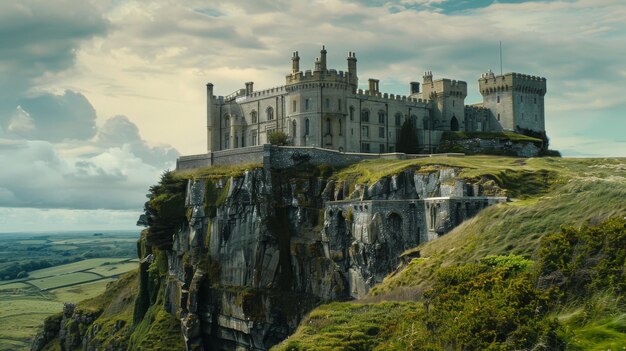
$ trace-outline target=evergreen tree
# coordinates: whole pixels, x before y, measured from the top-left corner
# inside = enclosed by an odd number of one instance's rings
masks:
[[[396,151],[400,152],[412,154],[418,153],[419,147],[417,136],[417,130],[412,120],[410,118],[405,120],[400,130],[396,146]]]

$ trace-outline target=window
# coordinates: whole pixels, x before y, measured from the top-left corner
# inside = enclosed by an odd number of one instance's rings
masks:
[[[253,110],[251,113],[251,120],[253,124],[256,124],[257,122],[257,112]]]
[[[224,118],[224,125],[226,128],[230,127],[230,119],[229,115],[226,115]]]
[[[385,128],[383,127],[379,127],[379,138],[385,138]]]
[[[294,112],[295,113],[297,109],[297,102],[298,101],[294,100],[292,102],[292,112]]]
[[[498,121],[500,121],[500,113],[498,113],[497,118]]]
[[[224,141],[225,149],[231,148],[230,147],[230,135],[229,133],[225,133],[224,137],[225,143]]]
[[[523,102],[523,96],[520,96],[520,102]]]
[[[452,100],[452,106],[455,107],[455,100]]]
[[[339,136],[340,136],[344,135],[342,133],[342,120],[340,119],[338,119],[339,131]]]
[[[534,104],[537,104],[537,99],[538,98],[534,97]]]
[[[369,110],[365,109],[361,111],[361,121],[364,122],[369,122]]]
[[[327,98],[325,100],[325,107],[326,109],[330,109],[330,100],[331,99]]]
[[[354,134],[354,130],[355,129],[351,128],[351,133],[352,137]]]
[[[349,111],[349,115],[350,121],[353,121],[354,119],[354,110],[355,110],[353,106],[350,106]]]
[[[292,138],[296,139],[295,138],[297,134],[296,132],[297,130],[297,123],[294,119],[292,122],[292,127],[291,134]]]
[[[396,126],[400,126],[401,124],[401,117],[402,117],[401,113],[396,113],[395,118],[395,124]]]
[[[497,103],[500,103],[500,96],[497,96]]]
[[[340,111],[341,111],[342,102],[341,99],[338,99],[338,105],[337,110]]]
[[[306,99],[305,100],[305,110],[308,111],[309,109],[309,104],[310,100],[308,98]]]
[[[379,153],[385,153],[385,144],[379,144]]]
[[[379,111],[378,114],[378,119],[380,124],[385,124],[385,112],[383,111]]]
[[[310,122],[308,118],[305,121],[305,136],[308,136],[310,133]]]
[[[362,143],[361,146],[361,152],[370,152],[370,147],[369,143]]]
[[[369,127],[367,126],[362,126],[362,137],[370,138],[369,137]]]
[[[331,122],[329,118],[327,118],[326,121],[326,135],[330,135],[331,133]]]
[[[537,121],[537,114],[534,115],[534,120]]]
[[[268,107],[266,111],[266,114],[267,120],[273,120],[274,118],[274,112],[272,107]]]
[[[429,122],[427,118],[424,118],[423,121],[423,128],[424,130],[428,130],[429,128]]]
[[[253,146],[257,145],[257,132],[256,130],[252,130],[251,133],[251,146]]]

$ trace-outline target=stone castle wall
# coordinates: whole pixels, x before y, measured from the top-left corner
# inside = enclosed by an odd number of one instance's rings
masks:
[[[244,164],[262,164],[264,168],[283,169],[295,166],[304,162],[315,165],[321,165],[326,164],[335,167],[344,167],[364,160],[385,159],[403,160],[408,158],[429,157],[434,155],[409,155],[402,153],[373,154],[369,153],[345,153],[334,150],[312,147],[273,146],[269,144],[263,145],[218,151],[205,154],[178,157],[176,169],[180,171],[213,166]],[[463,154],[445,153],[438,156],[460,156]]]

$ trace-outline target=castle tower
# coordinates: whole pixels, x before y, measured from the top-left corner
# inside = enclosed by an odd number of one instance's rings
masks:
[[[448,79],[441,79],[433,80],[433,76],[432,71],[428,71],[423,74],[423,79],[421,96],[425,99],[429,99],[435,102],[433,113],[433,124],[432,128],[449,131],[461,131],[465,130],[465,104],[464,100],[467,95],[467,83],[463,81],[459,81]]]
[[[213,94],[213,83],[206,83],[207,95],[207,150],[208,152],[220,150],[219,125],[219,116],[217,116],[216,105],[216,100]]]
[[[357,64],[357,60],[356,55],[354,52],[349,52],[349,55],[347,59],[348,67],[349,80],[349,84],[351,88],[351,93],[355,93],[358,88]]]
[[[546,78],[514,73],[508,73],[497,76],[490,71],[481,75],[479,82],[479,88],[483,98],[483,106],[489,109],[503,130],[521,131],[528,130],[538,132],[545,132],[545,121],[544,98],[546,91]]]

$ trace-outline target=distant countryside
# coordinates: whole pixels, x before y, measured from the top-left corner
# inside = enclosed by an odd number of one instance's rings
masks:
[[[138,231],[127,232],[26,234],[28,233],[0,234],[0,326],[0,350],[29,350],[31,340],[37,332],[46,316],[62,311],[63,303],[68,302],[76,303],[95,296],[103,292],[107,284],[126,272],[137,268],[138,262],[136,252]]]

